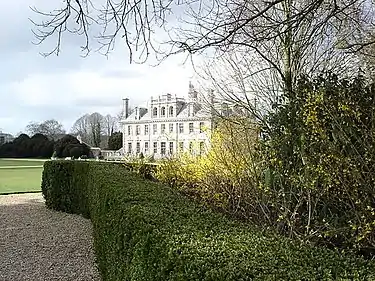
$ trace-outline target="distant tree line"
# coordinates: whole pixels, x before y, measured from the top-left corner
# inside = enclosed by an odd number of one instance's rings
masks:
[[[87,114],[79,118],[75,123],[71,131],[73,135],[66,134],[62,124],[53,119],[48,120],[41,122],[31,122],[26,126],[25,131],[29,134],[20,133],[18,137],[11,142],[0,145],[0,158],[50,158],[53,156],[58,158],[73,157],[77,158],[82,156],[93,157],[89,146],[100,147],[106,149],[117,150],[122,147],[122,133],[117,131],[118,127],[117,123],[120,116],[113,117],[109,115],[104,116],[98,113]],[[79,134],[85,143],[81,143],[75,136]]]
[[[77,119],[73,125],[71,129],[71,133],[75,135],[80,135],[83,141],[93,147],[107,148],[110,146],[109,142],[109,138],[118,131],[118,122],[120,118],[121,114],[117,116],[106,115],[104,116],[97,112],[95,112],[90,114],[86,114]]]
[[[31,138],[26,134],[22,134],[12,141],[13,142],[6,143],[0,146],[0,157],[7,158],[5,157],[18,158],[46,158],[51,157],[54,149],[54,141],[48,139],[45,135],[41,134],[34,134]]]
[[[66,133],[64,129],[62,124],[57,121],[53,119],[50,119],[40,123],[32,121],[26,127],[26,132],[30,135],[40,134],[44,135],[50,139],[56,140],[58,139]]]
[[[122,115],[120,112],[117,116],[105,115],[95,112],[96,113],[86,114],[77,119],[69,132],[75,136],[80,136],[87,145],[104,149],[119,150],[122,146],[122,136],[119,131],[118,122]],[[25,129],[29,136],[40,134],[46,136],[48,139],[56,141],[62,138],[66,133],[62,124],[54,119],[50,119],[42,122],[37,122],[33,121],[28,124]]]
[[[90,149],[87,145],[80,143],[73,135],[66,135],[55,141],[42,134],[38,133],[30,137],[26,134],[22,134],[12,141],[13,142],[6,143],[0,146],[0,158],[51,158],[52,155],[59,158],[68,157],[73,157],[77,158],[84,155],[87,157],[92,157]]]

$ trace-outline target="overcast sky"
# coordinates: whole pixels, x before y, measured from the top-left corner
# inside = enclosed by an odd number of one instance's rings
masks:
[[[53,41],[39,47],[31,43],[35,40],[31,31],[33,26],[29,19],[37,20],[38,16],[30,10],[30,6],[46,7],[46,3],[57,2],[62,0],[18,0],[14,1],[0,1],[0,59],[1,63],[0,84],[0,131],[15,134],[24,130],[27,124],[31,121],[41,122],[48,119],[56,119],[64,125],[65,129],[69,131],[75,120],[86,113],[98,112],[102,114],[117,114],[121,109],[121,99],[128,96],[131,105],[145,103],[150,97],[168,92],[173,94],[186,95],[189,81],[194,76],[190,64],[183,64],[183,57],[172,57],[160,66],[155,67],[145,64],[141,65],[129,64],[129,59],[126,49],[119,44],[108,59],[102,55],[93,52],[86,58],[81,57],[79,38],[65,38],[62,47],[62,53],[58,56],[52,55],[46,58],[40,55],[40,52],[51,51]]]

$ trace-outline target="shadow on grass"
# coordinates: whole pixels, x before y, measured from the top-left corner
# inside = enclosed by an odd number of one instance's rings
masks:
[[[0,192],[0,196],[5,195],[14,195],[12,194],[16,195],[21,194],[36,193],[41,193],[41,190],[37,190],[39,191],[14,191],[4,192]]]

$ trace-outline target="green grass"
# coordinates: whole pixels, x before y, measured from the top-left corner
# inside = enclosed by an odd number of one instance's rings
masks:
[[[18,193],[25,192],[30,192],[41,191],[41,180],[43,168],[44,161],[32,160],[28,160],[0,159],[0,194]],[[26,168],[21,166],[35,166]]]
[[[0,167],[9,166],[43,166],[45,160],[34,160],[16,159],[1,159],[0,157]]]

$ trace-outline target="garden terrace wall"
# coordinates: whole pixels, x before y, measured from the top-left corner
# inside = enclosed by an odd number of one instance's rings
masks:
[[[344,256],[327,249],[304,246],[285,238],[262,232],[256,229],[204,208],[170,188],[161,184],[142,179],[137,175],[127,170],[124,165],[110,163],[71,161],[47,161],[43,174],[42,189],[47,207],[65,212],[81,214],[91,219],[93,226],[94,243],[98,266],[103,280],[218,280],[335,280],[339,279],[356,280],[374,280],[374,262],[368,261],[352,256]]]

